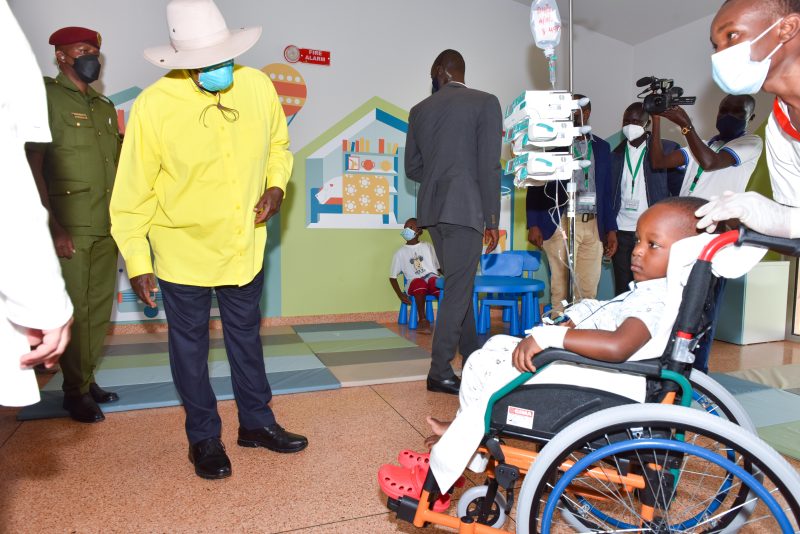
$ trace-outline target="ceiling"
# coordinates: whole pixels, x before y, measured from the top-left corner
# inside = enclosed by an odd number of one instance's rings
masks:
[[[574,23],[591,30],[629,44],[635,45],[699,19],[716,13],[723,0],[573,0]],[[566,26],[569,16],[569,0],[558,0],[562,21]],[[529,7],[531,0],[514,0]]]

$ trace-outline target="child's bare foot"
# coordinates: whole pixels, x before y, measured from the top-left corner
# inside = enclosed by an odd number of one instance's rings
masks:
[[[421,334],[428,334],[428,335],[432,333],[432,330],[431,323],[426,319],[419,321],[417,332]]]
[[[442,436],[446,431],[449,427],[452,422],[450,421],[442,421],[434,418],[430,416],[426,416],[426,421],[430,426],[435,436]]]
[[[430,449],[440,440],[441,436],[437,435],[433,435],[428,437],[427,437],[424,442],[425,446],[429,449]]]

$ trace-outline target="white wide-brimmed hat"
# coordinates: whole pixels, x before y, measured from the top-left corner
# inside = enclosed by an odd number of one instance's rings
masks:
[[[218,64],[234,58],[251,48],[258,40],[262,31],[261,26],[229,30],[224,18],[213,0],[171,0],[167,5],[167,20],[170,39],[170,45],[149,48],[144,51],[144,57],[156,66],[169,69],[198,69]]]

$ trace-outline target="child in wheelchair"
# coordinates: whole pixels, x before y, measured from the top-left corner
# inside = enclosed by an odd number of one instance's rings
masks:
[[[468,358],[464,368],[459,396],[460,407],[455,419],[448,423],[429,418],[434,435],[425,442],[432,446],[429,465],[439,488],[446,490],[453,486],[468,465],[471,470],[481,472],[486,468],[486,459],[475,453],[484,435],[483,421],[489,399],[494,393],[524,372],[535,371],[531,358],[546,348],[562,348],[596,360],[615,362],[643,360],[662,356],[669,335],[660,335],[659,322],[664,318],[667,299],[667,268],[672,243],[697,234],[694,212],[707,201],[694,197],[671,197],[652,206],[641,216],[637,225],[637,242],[631,261],[634,279],[630,290],[609,301],[585,300],[567,309],[568,321],[562,324],[534,327],[523,340],[509,336],[495,336]],[[527,384],[558,384],[550,391],[586,388],[605,390],[622,402],[643,402],[645,393],[644,377],[591,369],[563,363],[554,363],[535,375]],[[379,475],[382,489],[391,497],[407,495],[418,499],[420,482],[428,472],[407,462],[405,467],[383,466]],[[508,415],[510,425],[533,428],[534,410],[519,409]],[[547,410],[559,414],[559,398],[547,403]],[[437,503],[440,508],[449,503],[445,501]]]

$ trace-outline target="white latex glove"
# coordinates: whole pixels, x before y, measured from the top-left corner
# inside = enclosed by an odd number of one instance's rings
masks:
[[[754,231],[767,235],[786,238],[793,238],[800,237],[800,209],[788,207],[775,202],[755,192],[735,193],[726,190],[721,197],[713,196],[709,202],[698,209],[694,214],[702,219],[697,223],[697,228],[713,232],[718,222],[736,218],[743,224]]]

